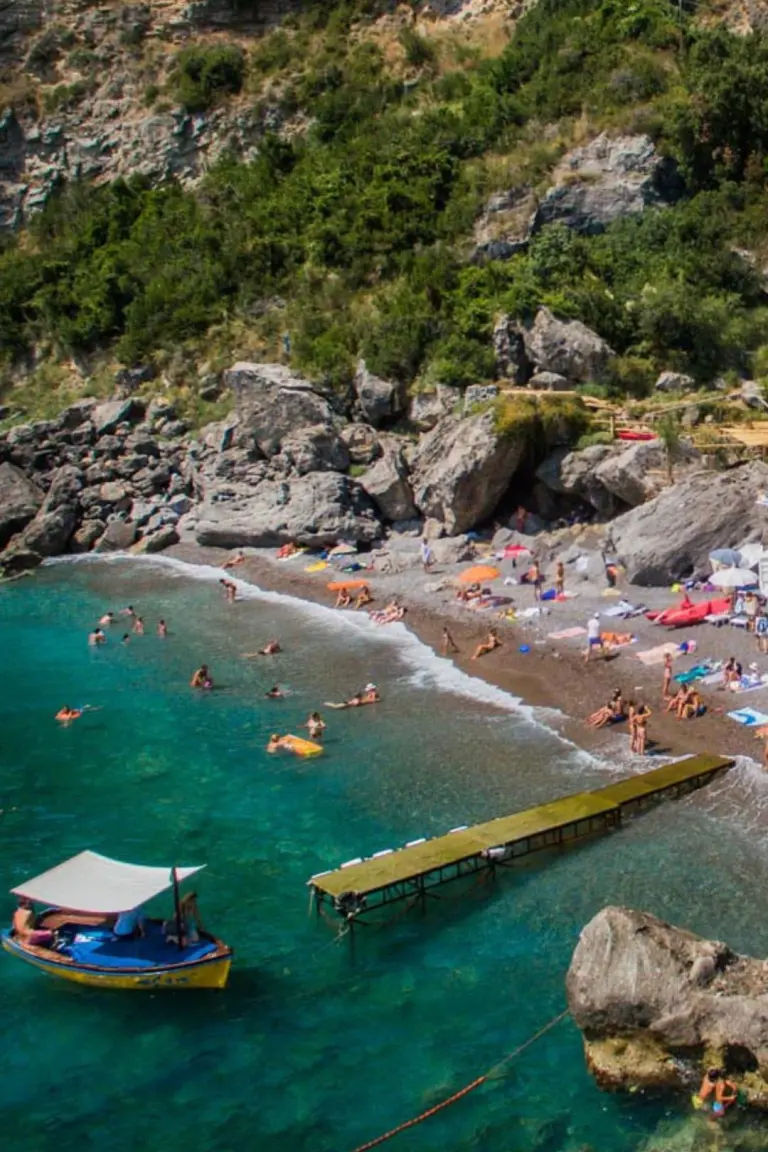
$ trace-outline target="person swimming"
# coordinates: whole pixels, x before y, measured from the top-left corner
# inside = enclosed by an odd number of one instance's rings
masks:
[[[274,753],[285,747],[282,737],[275,733],[270,736],[267,746],[266,744],[266,751],[269,753]]]
[[[111,612],[107,612],[99,619],[98,623],[100,627],[106,627],[112,625],[114,622],[114,614]]]
[[[263,648],[255,652],[246,652],[241,654],[241,659],[249,659],[261,656],[269,656],[278,654],[283,652],[278,640],[270,640]]]
[[[74,709],[69,706],[63,706],[56,714],[55,719],[63,724],[67,724],[78,718],[82,715],[82,709]]]
[[[280,699],[284,697],[284,694],[277,684],[275,685],[265,693],[265,697],[269,699]]]
[[[143,619],[138,615],[134,617],[133,629],[132,630],[134,634],[142,636],[144,635],[144,626]]]
[[[318,712],[314,710],[309,717],[306,725],[310,737],[316,740],[321,739],[326,727],[325,723]]]
[[[191,687],[197,689],[209,689],[213,687],[213,682],[208,668],[205,664],[196,670],[190,682]]]
[[[97,627],[88,636],[88,644],[91,646],[97,646],[106,643],[106,636],[102,629]]]
[[[159,638],[167,638],[167,634],[168,635],[166,622],[162,618],[158,623],[157,630],[157,634]]]

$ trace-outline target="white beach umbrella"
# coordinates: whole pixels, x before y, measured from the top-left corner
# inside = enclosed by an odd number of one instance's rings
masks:
[[[720,588],[740,588],[754,586],[757,582],[757,577],[753,571],[743,568],[727,568],[716,572],[709,578],[709,582],[714,586]]]
[[[749,568],[756,569],[762,556],[764,551],[762,543],[758,542],[753,542],[742,546],[739,550],[740,558],[740,566],[744,568]]]

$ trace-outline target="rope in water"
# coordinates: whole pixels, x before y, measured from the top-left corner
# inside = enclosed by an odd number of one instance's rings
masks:
[[[466,1096],[479,1086],[495,1078],[493,1074],[520,1054],[569,1015],[569,1010],[566,1009],[551,1020],[520,1046],[504,1057],[487,1072],[474,1080],[452,1095],[426,1111],[388,1131],[376,1138],[356,1148],[353,1152],[367,1152],[391,1139],[404,1131],[414,1127]]]

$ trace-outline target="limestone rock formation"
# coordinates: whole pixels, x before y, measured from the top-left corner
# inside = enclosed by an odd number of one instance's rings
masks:
[[[251,493],[236,495],[230,500],[212,500],[200,506],[195,533],[198,544],[228,548],[273,546],[292,541],[307,546],[332,544],[340,540],[369,543],[381,536],[381,527],[369,499],[360,485],[346,476],[330,472],[317,473],[280,482],[265,480]]]
[[[532,367],[527,357],[522,330],[515,320],[507,314],[502,314],[497,317],[492,336],[497,377],[508,379],[518,386],[527,382],[532,372]]]
[[[596,478],[596,470],[614,454],[610,445],[594,445],[578,451],[572,451],[563,448],[554,450],[536,470],[536,477],[550,490],[561,495],[573,496],[589,504],[602,516],[611,516],[616,510],[615,498]]]
[[[354,387],[360,412],[362,419],[377,429],[389,423],[404,410],[404,388],[397,382],[383,379],[370,372],[367,368],[364,360],[359,360],[354,379]]]
[[[501,435],[496,431],[494,411],[489,410],[467,418],[448,416],[421,438],[411,463],[415,503],[421,513],[440,522],[450,536],[467,531],[492,514],[524,456],[526,446],[522,440]]]
[[[609,525],[607,535],[609,546],[626,569],[628,580],[642,584],[664,586],[705,568],[709,554],[716,548],[736,547],[749,538],[758,539],[762,537],[764,517],[756,502],[759,494],[768,488],[768,465],[758,461],[725,472],[694,472],[650,501],[620,516]]]
[[[613,452],[602,460],[594,470],[593,479],[603,487],[622,504],[635,507],[655,497],[666,487],[668,480],[667,452],[661,441],[654,440],[635,444]],[[699,451],[682,441],[675,450],[673,464],[675,477],[679,483],[683,471],[702,467]]]
[[[284,462],[285,466],[300,476],[311,472],[334,471],[344,471],[349,467],[350,456],[346,445],[332,425],[320,425],[297,429],[293,434],[285,437],[282,442],[280,455],[274,459]]]
[[[663,371],[658,377],[654,385],[654,390],[660,392],[687,392],[696,389],[696,383],[694,379],[686,374],[670,371]]]
[[[472,258],[475,262],[490,260],[505,260],[526,249],[535,223],[538,203],[535,192],[529,185],[523,185],[494,195],[489,198],[475,224]]]
[[[408,480],[408,470],[401,443],[394,437],[381,437],[381,456],[360,479],[360,483],[371,498],[384,519],[392,521],[401,521],[410,519],[416,515],[416,510],[413,500],[413,493]]]
[[[574,1021],[583,1032],[588,1066],[602,1087],[697,1087],[704,1069],[715,1063],[736,1079],[752,1104],[768,1108],[768,967],[763,961],[735,954],[726,944],[705,939],[666,923],[649,914],[618,907],[607,907],[597,914],[582,931],[569,968],[566,983],[568,1003]]]
[[[355,464],[371,464],[380,454],[379,440],[376,432],[370,425],[359,423],[351,423],[340,430],[340,437],[347,450],[350,463]]]
[[[614,353],[608,344],[595,332],[579,321],[557,318],[547,307],[540,307],[531,326],[525,328],[523,333],[526,353],[537,369],[558,374],[570,380],[580,382],[600,381],[604,378],[609,361]]]
[[[438,422],[441,418],[450,414],[461,398],[461,393],[456,389],[438,384],[434,390],[427,390],[414,393],[410,400],[408,408],[408,421],[411,426],[421,432],[430,431]]]
[[[624,216],[640,213],[647,208],[672,203],[683,193],[683,184],[673,160],[659,155],[650,137],[644,135],[613,137],[603,133],[586,145],[567,154],[555,173],[555,184],[545,195],[537,209],[533,229],[534,233],[547,224],[559,222],[576,231],[587,234],[601,233],[607,225]]]
[[[43,503],[44,496],[39,487],[34,483],[17,467],[13,463],[5,462],[0,464],[0,549],[4,548],[14,534],[22,530],[35,516]]]
[[[224,381],[233,392],[239,424],[237,436],[241,442],[248,440],[265,456],[272,457],[280,451],[283,440],[294,436],[298,429],[321,426],[329,428],[333,426],[334,415],[329,403],[313,386],[309,381],[280,364],[263,364],[239,362],[224,373]]]

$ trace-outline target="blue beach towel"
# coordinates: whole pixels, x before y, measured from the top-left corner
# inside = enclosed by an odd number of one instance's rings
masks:
[[[752,727],[756,727],[768,725],[768,714],[756,710],[751,708],[744,708],[727,713],[730,718],[745,726]]]

